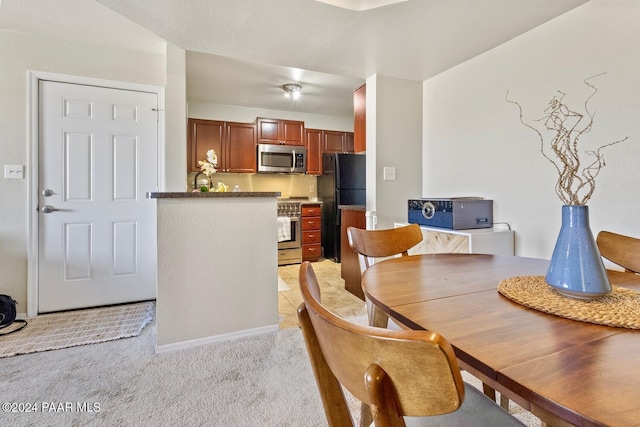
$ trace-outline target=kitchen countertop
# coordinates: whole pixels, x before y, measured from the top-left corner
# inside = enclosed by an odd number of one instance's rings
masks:
[[[145,197],[152,199],[169,199],[167,198],[176,199],[199,198],[218,198],[241,197],[278,197],[282,194],[279,192],[148,192]]]
[[[366,211],[366,206],[364,205],[338,205],[338,209],[345,210],[351,210],[362,211]]]

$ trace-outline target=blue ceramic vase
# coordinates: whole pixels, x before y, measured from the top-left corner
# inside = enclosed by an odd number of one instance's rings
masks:
[[[608,294],[612,289],[603,262],[589,226],[589,213],[588,206],[574,205],[563,205],[562,210],[562,224],[545,279],[547,283],[561,294],[573,298],[590,300]]]

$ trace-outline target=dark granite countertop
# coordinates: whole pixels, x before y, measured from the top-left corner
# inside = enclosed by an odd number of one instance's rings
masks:
[[[170,199],[205,198],[219,198],[242,197],[278,197],[282,194],[279,192],[148,192],[146,195],[147,198],[164,199]]]

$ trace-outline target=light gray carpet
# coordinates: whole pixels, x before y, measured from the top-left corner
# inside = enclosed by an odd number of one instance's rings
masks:
[[[327,426],[301,333],[297,327],[234,340],[204,345],[196,348],[155,355],[155,322],[151,322],[138,337],[90,345],[0,359],[0,401],[36,405],[39,412],[0,414],[0,424],[15,426],[213,426],[305,426]],[[354,418],[358,418],[357,403],[352,401],[350,405],[354,413]],[[93,409],[92,413],[78,412],[78,406]],[[58,411],[42,413],[43,401],[46,409]]]
[[[294,328],[231,341],[205,345],[192,349],[154,355],[155,323],[143,330],[139,337],[85,346],[0,359],[0,402],[36,403],[41,411],[42,403],[72,403],[73,411],[0,414],[0,424],[15,426],[117,426],[164,426],[173,425],[206,426],[318,426],[326,425],[315,383],[300,331]],[[89,407],[99,404],[99,412],[83,413],[76,412],[76,404],[87,402]]]

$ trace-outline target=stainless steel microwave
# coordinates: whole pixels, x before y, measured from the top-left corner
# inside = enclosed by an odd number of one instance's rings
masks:
[[[258,162],[258,173],[297,173],[301,174],[306,172],[306,147],[286,145],[262,144],[258,144],[257,152]]]

